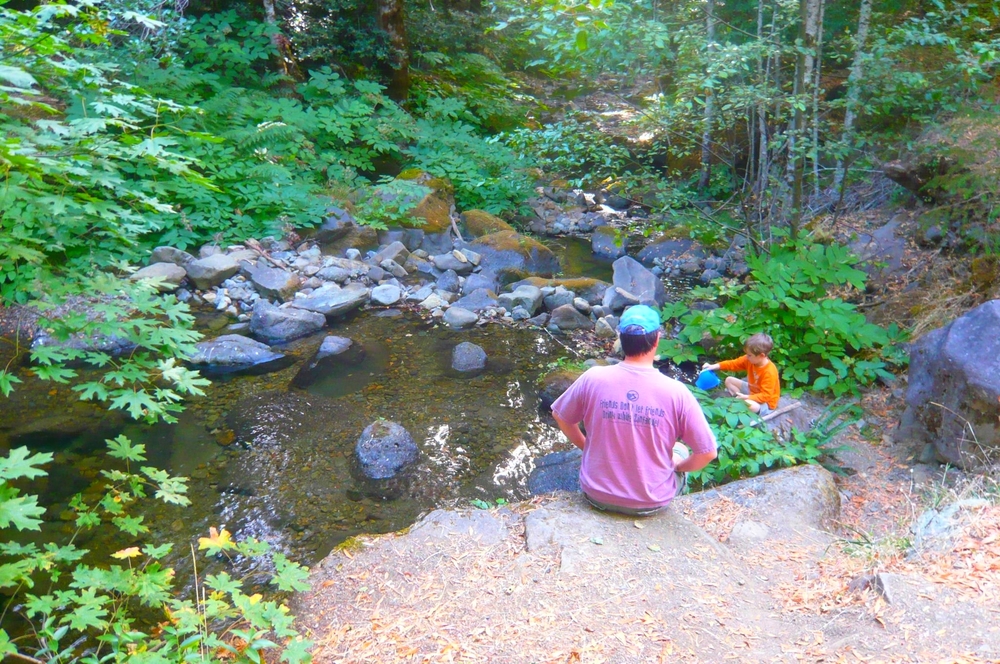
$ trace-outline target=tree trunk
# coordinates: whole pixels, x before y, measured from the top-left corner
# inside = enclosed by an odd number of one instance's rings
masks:
[[[872,0],[862,0],[859,12],[858,27],[855,39],[855,51],[848,80],[843,135],[844,150],[848,147],[852,138],[853,130],[860,93],[860,84],[863,74],[863,62],[872,9]],[[841,190],[846,174],[844,158],[840,157],[837,162],[833,185],[835,190]]]
[[[405,28],[403,0],[377,0],[378,27],[387,34],[392,53],[390,57],[390,65],[385,72],[389,79],[388,93],[389,97],[398,102],[403,102],[407,99],[410,85],[408,47]]]
[[[291,49],[291,43],[281,30],[277,17],[274,0],[263,0],[264,13],[266,22],[273,27],[274,31],[271,36],[271,40],[278,53],[279,65],[286,75],[297,82],[303,79],[302,73]]]
[[[814,63],[812,79],[813,84],[812,107],[812,138],[811,155],[813,171],[813,194],[818,197],[820,193],[820,179],[819,156],[820,114],[821,74],[823,35],[823,25],[825,6],[824,0],[818,0],[818,14],[815,50],[816,54]]]
[[[709,185],[711,173],[711,147],[712,127],[714,119],[714,91],[713,87],[708,87],[705,96],[705,105],[701,146],[701,173],[698,184],[698,192],[704,192]],[[715,0],[707,0],[706,7],[706,77],[712,69],[712,60],[715,48]]]
[[[804,126],[804,114],[801,96],[805,89],[805,83],[808,78],[807,73],[811,59],[807,54],[809,42],[809,31],[808,27],[811,5],[818,0],[800,0],[800,17],[798,45],[793,86],[793,99],[794,107],[792,124],[788,141],[788,173],[791,179],[792,199],[792,208],[787,216],[789,224],[790,238],[796,240],[802,217],[804,168],[804,160],[801,154],[801,142]]]

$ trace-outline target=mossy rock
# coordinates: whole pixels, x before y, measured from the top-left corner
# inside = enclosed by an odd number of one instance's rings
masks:
[[[1000,285],[1000,258],[993,256],[982,256],[973,260],[970,266],[970,274],[969,281],[976,293],[989,293]]]
[[[405,181],[408,185],[404,193],[394,190],[391,184],[377,187],[378,196],[387,201],[403,199],[412,206],[407,213],[408,218],[398,224],[403,228],[418,228],[429,234],[447,232],[451,226],[451,211],[454,205],[453,188],[450,182],[441,178],[435,178],[423,171],[416,169],[409,169],[397,176],[396,181]]]
[[[585,372],[584,368],[568,367],[559,367],[540,377],[538,381],[540,408],[550,412],[552,404]]]
[[[552,277],[560,271],[559,261],[553,252],[538,241],[513,231],[500,231],[479,238],[470,244],[471,248],[482,255],[482,266],[484,271],[491,271],[499,276],[514,275]]]
[[[561,286],[568,290],[572,291],[593,305],[600,304],[603,300],[604,294],[611,284],[601,280],[587,277],[553,278],[530,277],[520,281],[510,284],[512,290],[521,285],[532,285],[540,288]]]
[[[496,216],[487,212],[480,210],[469,210],[461,214],[462,221],[471,236],[476,238],[493,233],[503,231],[514,231],[515,229],[508,223]]]
[[[398,175],[396,179],[417,183],[427,187],[436,192],[449,196],[454,195],[454,187],[450,181],[444,178],[436,177],[420,169],[412,168],[403,171]]]
[[[404,228],[418,228],[428,233],[436,233],[447,232],[451,225],[451,201],[442,197],[438,192],[431,192],[424,197],[415,207],[409,210],[408,215],[410,219],[403,221],[400,225]]]

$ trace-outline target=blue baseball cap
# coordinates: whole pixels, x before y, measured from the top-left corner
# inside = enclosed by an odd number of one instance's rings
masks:
[[[661,321],[659,313],[651,307],[644,305],[635,305],[626,310],[622,315],[620,319],[618,329],[619,333],[626,333],[627,328],[633,326],[637,326],[642,329],[642,333],[647,334],[657,331],[661,329]]]

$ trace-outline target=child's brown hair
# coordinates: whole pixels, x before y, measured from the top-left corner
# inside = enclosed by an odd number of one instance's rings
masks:
[[[749,337],[744,344],[744,349],[748,354],[757,355],[768,355],[774,346],[772,338],[767,333],[758,333]]]

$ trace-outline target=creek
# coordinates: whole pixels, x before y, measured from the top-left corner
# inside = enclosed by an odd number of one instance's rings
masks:
[[[471,501],[519,500],[527,497],[526,481],[538,457],[568,445],[548,417],[538,411],[537,380],[551,363],[570,355],[568,338],[557,340],[544,330],[492,324],[457,332],[405,308],[363,311],[311,337],[286,345],[282,350],[299,360],[274,373],[215,377],[205,397],[190,400],[176,424],[141,425],[79,400],[67,387],[28,379],[9,399],[0,399],[0,430],[8,431],[0,445],[55,453],[46,477],[20,487],[38,494],[46,510],[44,530],[25,536],[36,541],[66,538],[73,530],[70,499],[79,492],[92,501],[101,497],[103,482],[99,470],[116,466],[105,453],[104,439],[122,433],[145,445],[149,464],[189,478],[191,506],[182,508],[149,501],[144,513],[152,541],[171,541],[181,553],[212,527],[229,529],[237,537],[256,537],[308,565],[353,535],[396,531],[413,523],[424,511]],[[364,427],[381,417],[406,427],[422,451],[405,493],[394,501],[369,498],[351,477],[350,466],[353,449]],[[329,333],[351,338],[366,351],[355,364],[338,366],[306,383],[296,379],[302,366]],[[587,241],[561,238],[550,245],[559,255],[565,276],[594,276],[611,281],[610,263],[592,257]],[[479,375],[462,376],[450,369],[451,349],[464,340],[480,345],[489,356],[487,369]],[[99,558],[136,542],[100,527],[77,541]],[[209,337],[229,320],[213,312],[199,312],[199,325]]]

